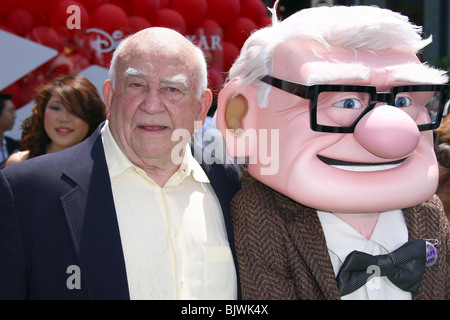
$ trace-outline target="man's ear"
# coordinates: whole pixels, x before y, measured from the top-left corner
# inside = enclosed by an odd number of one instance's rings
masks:
[[[254,87],[250,85],[246,87],[238,93],[238,87],[236,84],[239,79],[237,77],[227,84],[220,92],[218,98],[216,118],[218,127],[224,137],[229,153],[234,157],[248,157],[252,154],[256,147],[256,137],[255,132],[257,131],[256,122],[256,116],[258,108],[256,101],[256,91]]]
[[[109,118],[110,110],[112,102],[114,92],[113,92],[111,80],[109,79],[108,79],[104,82],[102,90],[103,93],[106,110],[106,116],[108,120]]]
[[[200,107],[199,110],[199,117],[202,122],[202,126],[204,125],[207,115],[212,103],[213,99],[213,94],[210,89],[206,89],[201,98],[199,102]]]

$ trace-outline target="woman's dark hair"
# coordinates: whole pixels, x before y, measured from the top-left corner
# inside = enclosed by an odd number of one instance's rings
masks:
[[[58,78],[41,88],[37,93],[31,116],[24,120],[22,127],[22,144],[25,149],[30,151],[29,158],[35,157],[46,153],[47,146],[51,142],[44,128],[44,119],[45,109],[52,96],[56,95],[65,108],[72,114],[80,118],[89,124],[89,131],[85,138],[91,134],[105,118],[105,106],[95,86],[86,78],[77,74],[76,76],[63,76]]]

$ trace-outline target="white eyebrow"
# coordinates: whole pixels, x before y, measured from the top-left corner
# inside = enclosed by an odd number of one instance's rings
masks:
[[[359,64],[347,64],[324,62],[312,62],[310,65],[313,71],[308,78],[306,84],[309,85],[325,83],[330,83],[338,81],[355,80],[364,80],[369,79],[371,72],[370,68]],[[448,82],[449,78],[446,71],[437,69],[426,64],[409,63],[388,67],[387,69],[390,73],[390,81],[395,82],[403,81],[404,82],[436,84],[444,84]]]
[[[182,75],[183,74],[179,74],[172,77],[164,79],[162,82],[169,84],[179,84],[183,85],[185,89],[187,89],[189,88],[188,83],[186,76]]]
[[[408,63],[408,64],[399,65],[391,67],[388,70],[392,72],[391,81],[401,81],[417,83],[440,84],[444,84],[448,82],[448,74],[447,76],[446,71],[437,69],[425,64]]]
[[[146,74],[143,72],[137,70],[133,68],[129,67],[125,72],[125,78],[130,77],[128,76],[145,77]]]
[[[317,84],[330,83],[338,81],[353,80],[367,80],[370,76],[370,69],[367,67],[360,64],[352,63],[341,63],[319,62],[312,62],[307,64],[310,65],[313,70],[308,77],[306,85],[312,85]]]
[[[179,74],[162,80],[160,81],[167,84],[180,84],[186,89],[188,89],[188,82],[186,76],[182,75],[183,74]],[[125,72],[125,78],[129,77],[130,76],[134,76],[143,78],[147,76],[145,73],[130,67]]]

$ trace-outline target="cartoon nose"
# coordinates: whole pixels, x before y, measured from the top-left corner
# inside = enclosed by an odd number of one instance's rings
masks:
[[[417,125],[410,116],[398,108],[387,105],[382,105],[375,108],[363,117],[356,126],[354,133],[355,139],[368,151],[382,158],[389,159],[397,159],[402,158],[412,153],[418,145],[420,138],[420,134]]]

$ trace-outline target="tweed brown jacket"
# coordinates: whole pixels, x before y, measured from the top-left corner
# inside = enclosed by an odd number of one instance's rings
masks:
[[[325,237],[316,210],[302,205],[283,195],[256,180],[252,179],[235,195],[231,203],[231,210],[243,299],[287,300],[294,299],[324,299],[331,300],[340,299],[337,284],[327,249]],[[439,239],[437,247],[439,258],[433,266],[427,267],[418,292],[413,295],[413,299],[450,299],[450,278],[449,225],[440,200],[434,195],[430,200],[419,205],[403,210],[408,229],[409,239]]]

